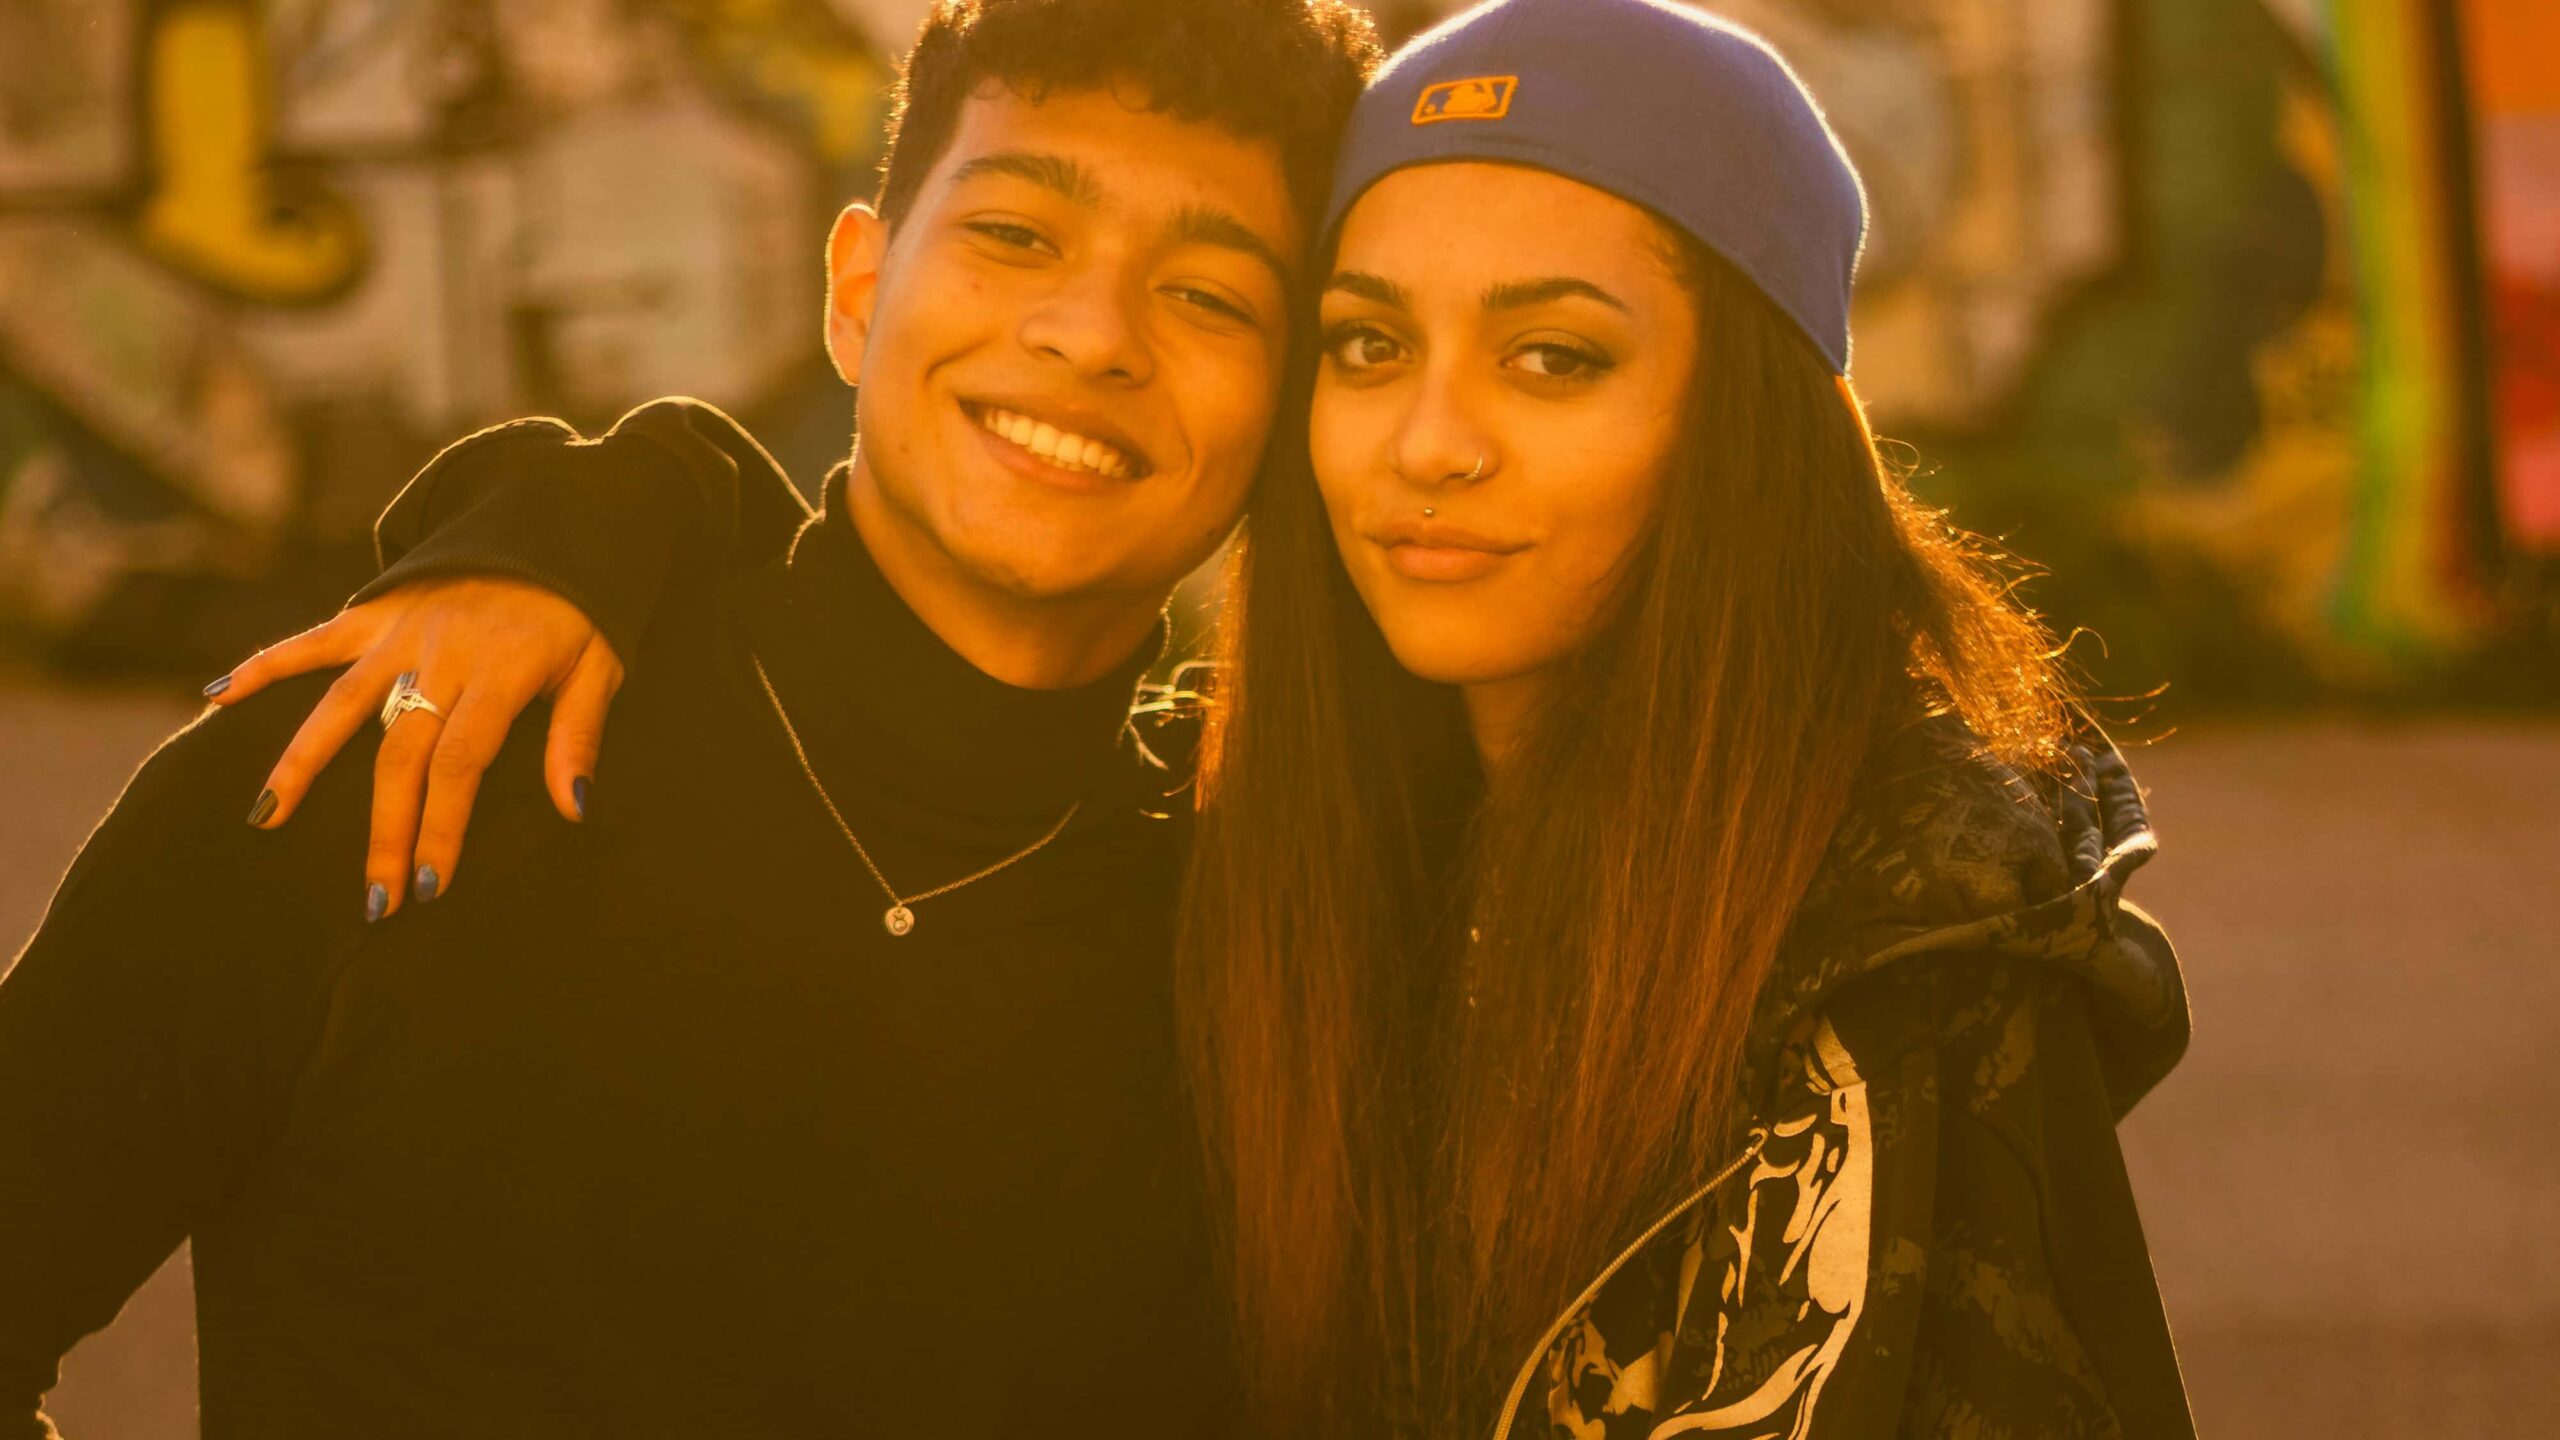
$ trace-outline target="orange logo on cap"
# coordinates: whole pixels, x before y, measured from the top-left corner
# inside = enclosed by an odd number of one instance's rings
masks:
[[[1422,90],[1410,121],[1416,125],[1453,120],[1496,120],[1506,115],[1519,85],[1517,75],[1476,77],[1439,83]]]

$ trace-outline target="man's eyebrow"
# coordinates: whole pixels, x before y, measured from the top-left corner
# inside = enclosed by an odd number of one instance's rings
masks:
[[[1326,291],[1338,291],[1385,306],[1407,310],[1411,308],[1409,295],[1401,285],[1377,275],[1356,271],[1338,271],[1328,280]]]
[[[1573,277],[1555,276],[1496,284],[1484,293],[1481,304],[1486,311],[1496,311],[1525,308],[1568,297],[1587,298],[1632,315],[1627,304],[1595,284]]]
[[[989,175],[1007,175],[1047,188],[1086,208],[1100,208],[1106,193],[1095,173],[1076,159],[1048,152],[1014,150],[994,152],[967,160],[953,171],[952,185]],[[1211,205],[1194,203],[1179,212],[1168,229],[1173,243],[1204,243],[1238,250],[1265,264],[1285,287],[1292,282],[1291,269],[1271,244],[1232,214]]]
[[[1232,214],[1211,205],[1195,203],[1184,207],[1173,220],[1169,234],[1174,244],[1203,243],[1240,251],[1261,262],[1270,269],[1285,289],[1293,282],[1291,269],[1268,241]]]
[[[961,164],[953,173],[951,184],[957,185],[985,175],[1008,175],[1055,191],[1074,203],[1091,208],[1100,204],[1104,193],[1094,174],[1078,161],[1055,153],[1016,150],[995,152],[975,157]]]

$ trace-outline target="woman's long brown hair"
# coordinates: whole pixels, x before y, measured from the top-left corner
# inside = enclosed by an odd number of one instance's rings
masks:
[[[2013,601],[1996,556],[1916,501],[1878,454],[1854,396],[1760,293],[1693,244],[1678,245],[1705,337],[1684,430],[1649,537],[1628,560],[1600,635],[1574,658],[1498,798],[1483,789],[1454,692],[1402,672],[1348,581],[1307,468],[1302,423],[1280,442],[1230,579],[1179,958],[1188,1061],[1224,1223],[1225,1257],[1257,1422],[1287,1434],[1478,1434],[1545,1326],[1622,1246],[1716,1164],[1736,1136],[1732,1078],[1755,997],[1879,730],[1922,709],[1954,710],[2002,758],[2040,768],[2058,756],[2071,716],[2047,631]]]

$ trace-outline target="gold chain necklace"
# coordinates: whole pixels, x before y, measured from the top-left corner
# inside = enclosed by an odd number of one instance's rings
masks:
[[[750,652],[750,660],[808,782],[839,829],[892,904],[883,916],[884,927],[893,938],[906,936],[916,927],[912,905],[946,894],[996,874],[1046,847],[1067,827],[1081,807],[1079,799],[1044,834],[1023,849],[962,878],[924,892],[902,896],[888,880],[839,811],[816,774],[798,734],[759,657]]]

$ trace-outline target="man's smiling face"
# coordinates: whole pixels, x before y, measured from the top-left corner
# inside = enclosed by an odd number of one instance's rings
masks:
[[[850,210],[831,247],[830,353],[860,388],[855,503],[904,540],[921,540],[952,577],[1021,602],[1160,598],[1231,530],[1262,455],[1288,350],[1289,283],[1303,244],[1277,146],[1142,107],[1143,96],[1063,89],[1034,100],[991,82],[965,103],[950,142],[893,228]]]

